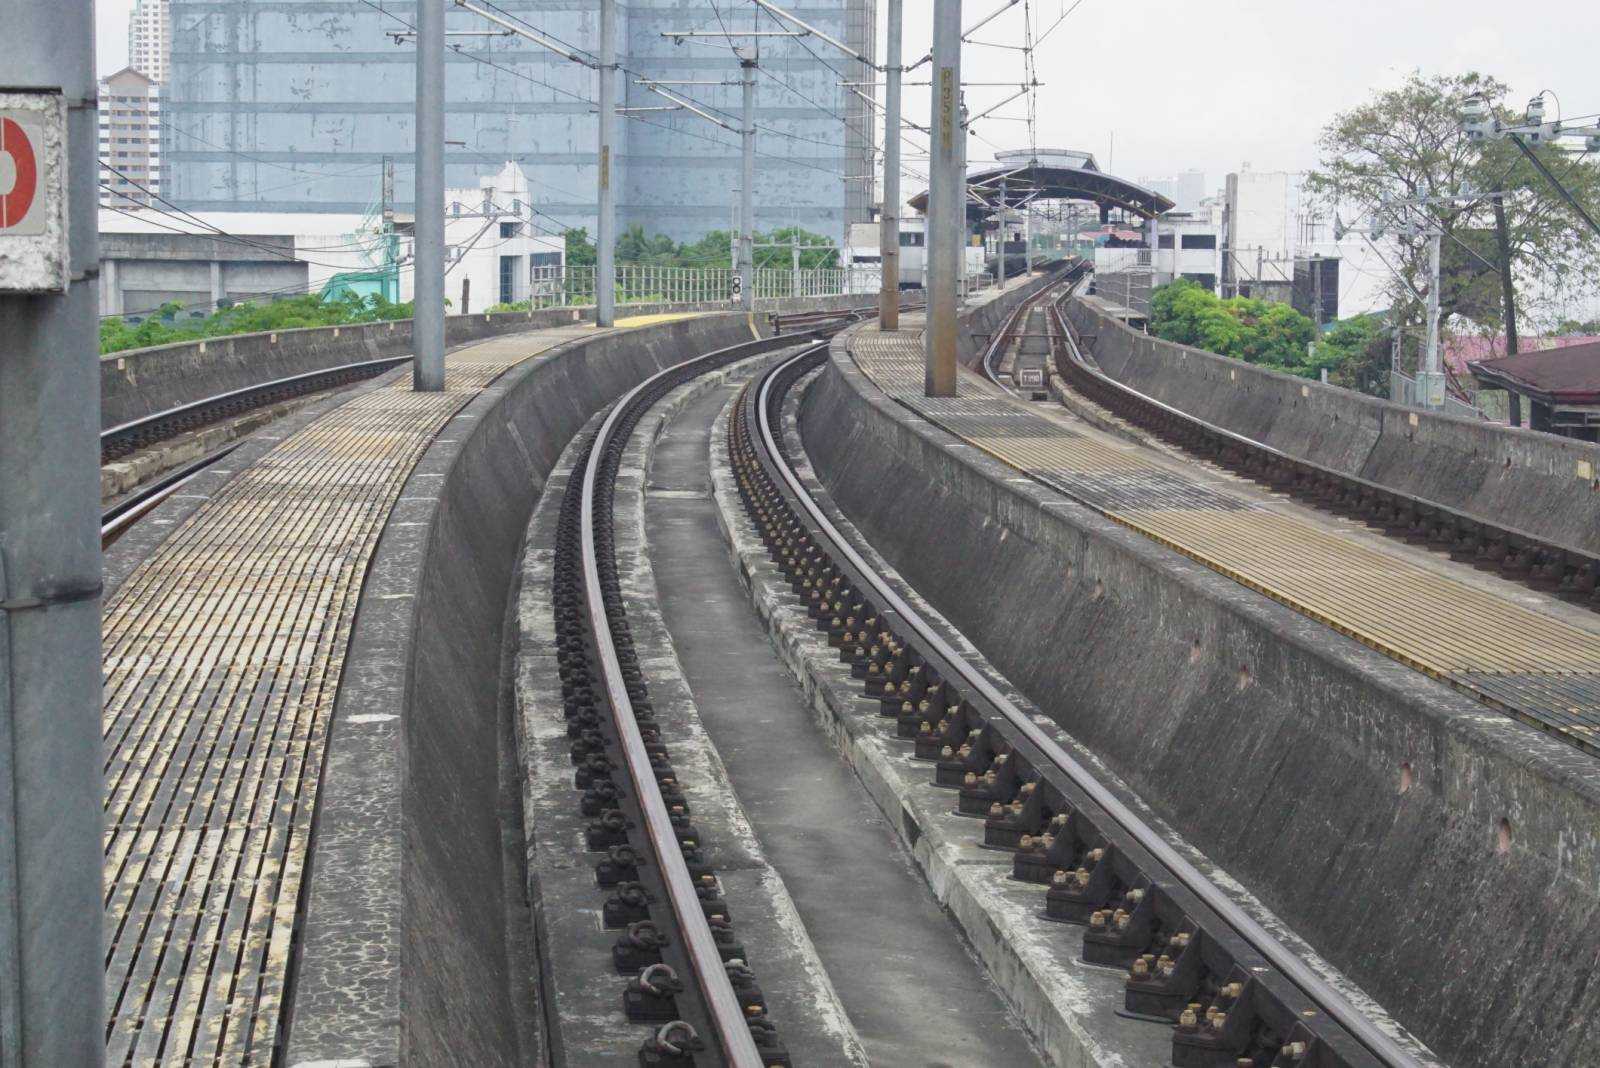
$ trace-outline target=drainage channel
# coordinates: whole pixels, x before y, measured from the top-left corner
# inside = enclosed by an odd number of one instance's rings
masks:
[[[807,697],[769,641],[730,562],[721,533],[711,467],[718,416],[737,395],[739,382],[731,382],[695,398],[673,415],[655,442],[643,490],[644,528],[661,616],[704,728],[766,858],[791,895],[805,932],[872,1064],[1038,1064],[1040,1055],[916,866],[913,858],[856,774],[815,721]]]
[[[774,561],[806,604],[808,614],[916,756],[931,765],[936,783],[954,792],[957,810],[971,817],[985,847],[1011,853],[1013,881],[1038,886],[1041,918],[1082,928],[1082,963],[1117,969],[1123,974],[1121,1013],[1169,1025],[1171,1064],[1265,1068],[1347,1068],[1420,1064],[1379,1021],[1357,1006],[1235,902],[979,671],[875,571],[830,521],[795,474],[773,422],[789,387],[822,357],[813,354],[791,359],[751,387],[736,410],[728,448],[742,498]]]

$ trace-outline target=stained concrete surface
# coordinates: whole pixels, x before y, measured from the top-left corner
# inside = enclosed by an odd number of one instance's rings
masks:
[[[901,1065],[1039,1064],[1039,1058],[862,785],[814,724],[804,696],[772,650],[726,555],[710,495],[708,453],[712,420],[733,392],[731,388],[708,393],[686,407],[659,440],[647,487],[646,522],[661,607],[705,726],[764,850],[789,889],[808,932],[874,1063]]]
[[[1592,1045],[1597,989],[1584,972],[1555,962],[1592,958],[1600,939],[1594,873],[1600,866],[1594,758],[1553,741],[1061,497],[908,413],[865,380],[839,347],[800,407],[809,456],[835,499],[886,557],[1056,721],[1090,746],[1171,824],[1248,884],[1276,912],[1453,1064],[1585,1063],[1579,1051]]]

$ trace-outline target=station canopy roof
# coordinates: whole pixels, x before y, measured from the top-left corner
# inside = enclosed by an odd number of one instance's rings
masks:
[[[1005,185],[1004,200],[1014,209],[1032,201],[1058,200],[1091,202],[1101,207],[1103,218],[1111,209],[1120,209],[1140,218],[1149,218],[1174,209],[1175,203],[1164,196],[1129,181],[1100,171],[1090,153],[1040,149],[1036,154],[1025,150],[997,153],[997,164],[968,174],[968,216],[973,219],[982,219],[1000,206],[1002,180]],[[929,194],[925,190],[910,199],[910,205],[920,213],[926,214]]]

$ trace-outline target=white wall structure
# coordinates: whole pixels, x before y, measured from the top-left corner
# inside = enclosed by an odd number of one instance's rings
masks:
[[[1236,282],[1287,282],[1292,280],[1292,262],[1295,251],[1294,221],[1291,209],[1291,192],[1294,176],[1286,172],[1258,172],[1245,169],[1227,176],[1225,190],[1224,243],[1227,255],[1223,271],[1224,279]]]
[[[446,296],[452,303],[452,313],[480,311],[499,303],[514,303],[527,300],[540,274],[564,264],[565,237],[540,232],[549,222],[532,213],[529,181],[519,165],[508,161],[498,174],[481,178],[477,187],[446,190]],[[402,277],[402,299],[410,300],[409,277]]]
[[[1205,172],[1191,169],[1179,172],[1176,176],[1154,177],[1143,177],[1138,180],[1140,185],[1173,201],[1178,211],[1189,212],[1199,209],[1203,200],[1208,196],[1207,182]]]
[[[153,196],[161,194],[160,137],[161,109],[159,84],[139,70],[128,67],[98,82],[98,157],[110,167],[101,167],[100,203],[104,206],[128,209],[151,204]]]
[[[129,66],[157,82],[165,82],[170,65],[170,53],[171,29],[169,0],[136,0],[129,17]]]

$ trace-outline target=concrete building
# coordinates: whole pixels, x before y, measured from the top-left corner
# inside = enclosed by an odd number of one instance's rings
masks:
[[[1280,299],[1287,300],[1293,282],[1294,222],[1291,210],[1292,175],[1285,172],[1257,172],[1246,169],[1227,175],[1224,194],[1222,280],[1223,296],[1248,295],[1263,296],[1262,287],[1284,290]]]
[[[1146,177],[1139,180],[1141,185],[1172,200],[1180,211],[1188,212],[1199,210],[1202,201],[1209,195],[1204,171],[1190,169],[1168,177]]]
[[[101,168],[101,205],[127,208],[151,204],[153,194],[161,194],[160,124],[162,115],[159,83],[131,66],[98,82],[98,157],[108,165]]]
[[[396,161],[396,205],[408,211],[412,200],[414,46],[406,36],[414,10],[338,0],[318,5],[314,17],[296,5],[260,5],[237,0],[174,0],[172,68],[166,95],[168,189],[173,199],[190,210],[363,212],[378,199],[383,160]],[[526,169],[538,208],[568,225],[594,227],[596,170],[595,73],[516,35],[455,38],[447,55],[446,184],[472,188],[481,174],[513,158]],[[842,242],[848,222],[868,220],[874,194],[871,181],[847,181],[872,173],[868,107],[838,83],[874,79],[861,65],[804,38],[763,37],[756,92],[758,229],[796,224]],[[620,229],[636,224],[683,240],[730,227],[740,179],[739,136],[684,111],[638,113],[619,123],[613,169]],[[717,29],[711,6],[703,2],[618,6],[620,105],[666,107],[669,102],[637,83],[642,79],[710,82],[673,88],[737,127],[742,90],[738,61],[722,41],[696,37],[675,44],[663,31]],[[509,0],[497,6],[576,49],[598,47],[598,0],[550,4],[529,0]],[[874,49],[875,0],[813,0],[802,9],[805,19],[869,55]],[[451,31],[492,29],[483,19],[452,5],[447,20]],[[759,29],[779,28],[765,15]]]
[[[169,0],[135,0],[129,19],[129,66],[159,83],[166,80],[169,65],[171,32]]]
[[[179,304],[178,317],[203,318],[225,304],[318,292],[342,284],[360,294],[381,289],[374,281],[380,274],[389,276],[395,300],[410,301],[413,295],[410,213],[395,213],[391,237],[380,213],[198,213],[194,221],[163,210],[134,209],[128,212],[101,211],[100,313],[134,319],[157,313],[168,303]],[[527,300],[540,272],[560,268],[564,262],[564,237],[540,231],[540,220],[527,209],[528,180],[515,165],[509,164],[471,188],[449,190],[446,203],[447,291],[454,313]]]

